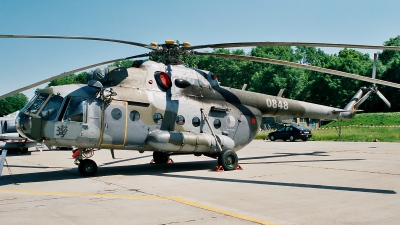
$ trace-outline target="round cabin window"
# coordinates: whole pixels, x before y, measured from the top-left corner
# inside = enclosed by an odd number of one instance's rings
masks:
[[[184,125],[185,123],[185,119],[182,115],[178,115],[176,119],[176,123],[179,125]]]
[[[140,119],[140,115],[138,111],[134,110],[131,111],[129,116],[132,121],[138,121]]]
[[[118,120],[122,117],[122,112],[119,108],[115,108],[111,111],[111,115],[113,119]]]
[[[214,122],[214,126],[217,130],[218,129],[221,127],[221,121],[219,119],[215,119]]]
[[[198,117],[194,117],[192,120],[192,124],[195,128],[196,127],[200,126],[200,119]]]
[[[160,113],[155,113],[153,117],[154,122],[159,125],[161,125],[163,117]]]

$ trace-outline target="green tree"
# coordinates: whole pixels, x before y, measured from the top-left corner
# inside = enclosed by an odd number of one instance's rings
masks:
[[[133,60],[131,60],[127,59],[129,60],[124,60],[115,62],[112,64],[108,65],[108,67],[131,67],[133,63]]]
[[[72,74],[50,81],[48,85],[46,86],[56,86],[70,84],[86,84],[86,77],[87,73],[85,72],[83,72],[76,75],[77,74]]]
[[[269,63],[259,63],[253,62],[250,69],[252,74],[249,90],[274,95],[278,93],[280,89],[285,89],[284,96],[290,98],[297,99],[302,93],[304,88],[304,84],[307,80],[307,75],[304,70],[285,66],[268,64]],[[287,46],[272,47],[270,46],[255,47],[251,50],[250,55],[253,56],[287,61],[294,62],[298,62],[299,58],[291,47]]]
[[[9,114],[19,110],[25,106],[27,104],[28,100],[27,96],[22,93],[19,93],[0,100],[0,116],[8,115]]]
[[[369,84],[360,82],[359,80],[321,73],[309,72],[313,76],[308,84],[306,88],[310,90],[312,102],[316,102],[320,104],[324,104],[331,105],[335,107],[344,107],[355,93],[363,86],[369,86]],[[330,56],[326,62],[317,62],[323,65],[316,65],[331,69],[366,76],[371,76],[372,68],[372,61],[368,54],[363,54],[357,51],[349,49],[345,49],[340,51],[338,55],[335,54]]]
[[[385,80],[396,83],[400,83],[400,51],[394,51],[384,50],[382,53],[378,54],[378,58],[382,63],[385,69],[385,70],[382,74],[382,79]],[[399,89],[385,86],[379,86],[380,90],[385,97],[392,103],[392,108],[388,111],[400,111],[400,93]],[[400,35],[390,39],[383,44],[386,46],[400,46]],[[380,109],[387,109],[386,105],[381,101],[379,99],[377,104]]]

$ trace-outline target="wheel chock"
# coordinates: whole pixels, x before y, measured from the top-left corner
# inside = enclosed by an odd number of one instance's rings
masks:
[[[223,172],[224,170],[222,166],[221,165],[218,165],[217,167],[216,165],[215,172]]]
[[[223,165],[218,165],[217,167],[216,165],[215,172],[223,172],[224,170],[222,166]],[[243,170],[243,169],[238,163],[235,169],[236,170]]]
[[[167,162],[167,164],[169,164],[174,163],[174,162],[170,157]],[[150,164],[156,164],[153,158],[150,162]]]

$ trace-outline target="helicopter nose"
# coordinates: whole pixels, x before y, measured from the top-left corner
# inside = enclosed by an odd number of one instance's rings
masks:
[[[32,126],[32,117],[23,113],[21,113],[17,116],[16,121],[16,125],[17,131],[21,136],[25,138],[34,139],[31,134]]]

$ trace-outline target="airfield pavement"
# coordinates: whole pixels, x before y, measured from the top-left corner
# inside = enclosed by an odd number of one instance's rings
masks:
[[[377,142],[363,143],[329,142],[276,142],[255,140],[238,153],[243,170],[224,172],[214,172],[217,161],[211,158],[188,155],[182,156],[172,156],[174,164],[149,164],[152,158],[151,152],[140,153],[136,151],[115,151],[116,159],[112,159],[109,150],[97,151],[92,158],[100,166],[95,177],[81,177],[71,157],[71,151],[53,150],[45,149],[41,152],[32,148],[28,154],[9,154],[0,179],[0,224],[7,224],[159,224],[400,224],[400,143],[387,143]]]

